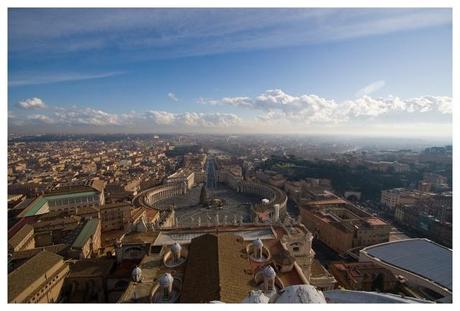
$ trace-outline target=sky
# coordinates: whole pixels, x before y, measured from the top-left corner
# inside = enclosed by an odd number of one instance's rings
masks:
[[[174,132],[201,133],[241,133],[312,134],[450,138],[452,134],[452,11],[448,9],[411,9],[8,9],[8,123],[10,133],[25,134],[52,133],[151,133]]]

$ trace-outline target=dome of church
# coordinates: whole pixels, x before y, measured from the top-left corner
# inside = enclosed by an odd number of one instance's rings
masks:
[[[317,290],[313,285],[307,285],[294,285],[287,287],[280,292],[280,296],[276,301],[276,303],[327,303],[324,296],[322,292]]]
[[[255,241],[254,239],[252,243],[254,247],[262,247],[263,245],[263,243],[260,238],[257,238]]]
[[[269,297],[268,297],[260,290],[252,290],[249,294],[242,302],[243,303],[269,303]]]
[[[133,270],[131,276],[132,276],[132,280],[135,282],[139,283],[142,279],[142,271],[137,265]]]
[[[276,273],[274,269],[270,265],[266,266],[263,270],[263,276],[267,278],[274,278],[276,275]]]
[[[178,253],[180,252],[182,248],[179,243],[175,242],[171,247],[172,252],[174,253]]]
[[[164,287],[168,287],[172,284],[173,280],[173,278],[171,274],[169,273],[164,273],[159,279],[158,281],[160,285],[160,286]]]

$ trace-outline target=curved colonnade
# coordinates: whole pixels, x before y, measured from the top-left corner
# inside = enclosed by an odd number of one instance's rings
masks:
[[[263,209],[274,209],[276,205],[279,210],[284,214],[287,208],[287,197],[285,193],[281,190],[273,186],[264,183],[247,180],[243,180],[242,176],[236,176],[226,169],[222,169],[217,172],[218,174],[219,181],[225,184],[237,192],[253,194],[261,197],[268,200],[268,202],[256,204],[255,208],[263,206]]]
[[[259,182],[242,180],[241,178],[232,178],[226,174],[225,178],[219,178],[219,181],[225,184],[237,192],[252,194],[268,200],[268,202],[256,204],[256,207],[263,205],[265,209],[278,207],[281,213],[285,213],[287,205],[287,196],[283,191],[273,186]],[[145,190],[138,195],[135,199],[141,206],[153,208],[157,208],[158,204],[164,200],[187,194],[188,189],[186,183],[169,183]]]
[[[271,208],[272,208],[276,205],[279,205],[279,209],[284,212],[286,210],[287,202],[287,197],[285,193],[281,190],[277,188],[270,185],[264,184],[258,182],[248,181],[240,181],[236,189],[237,192],[249,193],[261,196],[269,201],[266,203],[259,203]]]
[[[145,190],[139,194],[135,197],[134,202],[139,202],[137,203],[144,207],[157,208],[158,204],[164,200],[172,198],[183,195],[187,194],[187,184],[180,182],[176,183],[169,183],[158,186]]]

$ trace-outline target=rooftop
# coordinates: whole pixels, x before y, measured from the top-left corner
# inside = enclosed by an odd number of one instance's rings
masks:
[[[57,264],[63,260],[63,257],[47,251],[43,251],[38,254],[29,260],[24,264],[12,272],[8,276],[8,300],[10,301],[16,297],[22,292],[26,289],[34,282],[41,277],[50,269]]]
[[[160,233],[157,231],[152,231],[140,232],[132,231],[134,232],[130,232],[123,236],[123,241],[122,239],[123,244],[129,244],[148,243],[153,243],[157,238]]]
[[[23,217],[32,216],[36,214],[43,206],[46,202],[47,204],[47,199],[46,199],[41,196],[31,202],[29,206],[27,206],[24,210],[19,216],[19,217]]]
[[[185,228],[181,229],[167,230],[163,229],[159,234],[157,239],[155,241],[154,245],[170,245],[177,241],[181,244],[187,244],[191,243],[192,239],[207,233],[226,232],[230,232],[243,238],[244,241],[251,241],[259,238],[262,240],[271,239],[275,239],[276,236],[272,228],[266,225],[262,225],[256,226],[257,225],[243,227],[239,226],[220,226],[217,232],[215,227],[207,227],[193,228],[189,230]]]
[[[66,249],[68,245],[62,244],[56,244],[54,245],[53,245],[42,247],[35,248],[16,252],[15,251],[12,255],[12,259],[14,260],[18,260],[30,258],[45,250],[54,253],[59,253]]]
[[[394,294],[373,292],[359,291],[337,289],[335,290],[324,291],[324,295],[328,303],[430,303],[430,301],[408,297],[402,297]]]
[[[50,194],[44,195],[44,198],[48,200],[55,199],[66,199],[82,197],[99,194],[98,193],[96,190],[92,190],[94,191],[76,192],[70,192],[68,193],[64,192],[52,195]]]
[[[91,219],[86,222],[86,223],[71,246],[73,248],[82,248],[86,242],[89,238],[91,236],[95,233],[99,224],[99,219]]]
[[[94,188],[87,186],[69,186],[65,187],[60,187],[50,191],[44,194],[45,197],[61,195],[73,194],[91,192],[96,192],[98,191]]]
[[[99,194],[96,190],[90,187],[83,187],[87,191],[70,190],[66,192],[62,189],[54,191],[38,197],[30,203],[18,217],[23,217],[32,216],[38,213],[41,208],[50,200],[63,199],[68,199],[89,196]]]
[[[210,234],[206,234],[192,240],[189,249],[189,254],[185,271],[181,301],[191,303],[195,302],[200,303],[217,300],[225,302],[239,302],[243,300],[251,289],[252,271],[250,268],[248,260],[242,256],[245,251],[242,239],[231,233],[223,233],[218,235]]]
[[[380,244],[364,248],[361,252],[397,268],[409,271],[440,285],[452,291],[452,250],[442,246],[427,239],[409,239],[405,240],[399,240]]]
[[[109,274],[115,264],[115,260],[110,258],[104,257],[100,257],[102,258],[86,259],[78,260],[70,266],[70,272],[69,277],[90,277],[105,276]]]
[[[109,209],[113,208],[117,208],[126,206],[130,207],[132,206],[130,202],[113,202],[115,203],[111,203],[105,204],[101,206],[101,210]]]
[[[150,298],[150,294],[157,283],[158,279],[163,273],[170,272],[163,264],[161,254],[152,254],[144,256],[142,260],[137,266],[141,269],[142,273],[142,282],[138,283],[131,282],[123,295],[120,301],[127,302],[134,302],[147,303],[151,302]],[[182,267],[177,267],[175,270],[175,275],[179,274]]]
[[[16,234],[13,235],[8,241],[9,246],[13,247],[14,248],[15,247],[24,240],[25,237],[30,234],[34,230],[33,226],[29,224],[25,224],[22,228],[18,230]]]
[[[31,224],[35,223],[36,219],[36,215],[35,217],[32,217],[22,218],[14,225],[8,230],[8,239],[12,238],[25,224]]]

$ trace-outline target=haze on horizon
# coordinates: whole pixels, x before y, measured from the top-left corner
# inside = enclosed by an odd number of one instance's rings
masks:
[[[239,134],[250,133],[412,137],[449,140],[452,136],[452,11],[448,9],[9,9],[8,66],[8,122],[9,132],[21,134],[48,133],[226,133]]]

